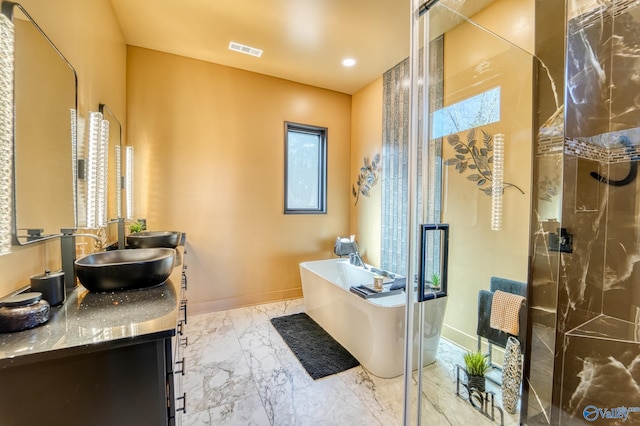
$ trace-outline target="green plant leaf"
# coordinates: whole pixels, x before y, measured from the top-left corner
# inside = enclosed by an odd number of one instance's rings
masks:
[[[477,166],[475,164],[471,164],[467,167],[470,169],[474,169],[473,170],[477,169]]]
[[[490,365],[486,357],[482,353],[478,351],[474,352],[469,351],[463,355],[466,370],[469,375],[476,376],[484,376],[490,368]]]
[[[492,172],[489,170],[483,170],[485,171],[481,171],[482,175],[486,177],[490,177],[492,176]]]
[[[467,148],[461,147],[460,149],[456,148],[456,151],[461,154],[468,154],[470,152]]]
[[[467,175],[467,179],[471,181],[477,182],[478,181],[483,178],[478,174],[472,174],[468,176]]]
[[[485,157],[487,156],[488,152],[489,151],[485,148],[481,148],[480,150],[480,154]]]
[[[476,144],[476,140],[473,140],[469,142],[468,145],[471,148],[475,146]]]
[[[467,166],[467,163],[466,162],[462,162],[458,164],[462,165],[461,166],[459,172],[462,173],[466,170]]]
[[[487,195],[491,196],[492,194],[492,189],[491,187],[487,187],[489,188],[485,188],[481,190]]]
[[[143,231],[143,227],[142,223],[138,222],[134,222],[129,225],[129,228],[131,233],[135,233]]]
[[[478,157],[479,155],[479,151],[477,147],[475,146],[473,146],[472,150],[472,154],[474,157]]]
[[[457,153],[456,158],[460,160],[464,160],[465,158],[465,156],[460,154],[458,154]]]
[[[481,179],[477,181],[477,185],[480,186],[484,185],[487,181],[486,179]]]

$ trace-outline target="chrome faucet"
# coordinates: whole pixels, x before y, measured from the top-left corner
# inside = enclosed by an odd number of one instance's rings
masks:
[[[368,268],[357,251],[349,254],[349,261],[351,265],[363,267],[366,271]]]

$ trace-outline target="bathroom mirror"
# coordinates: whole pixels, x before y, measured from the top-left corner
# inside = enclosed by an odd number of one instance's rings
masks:
[[[111,220],[117,219],[123,217],[122,212],[122,180],[122,127],[120,122],[110,108],[105,104],[99,104],[99,111],[103,116],[104,120],[109,121],[108,148],[108,168],[107,191],[107,209],[108,213],[107,218]]]
[[[2,12],[15,24],[14,119],[14,174],[15,178],[14,203],[14,243],[22,245],[59,235],[61,228],[75,228],[77,221],[75,203],[75,151],[77,92],[77,76],[72,66],[22,6],[16,3],[3,1]]]

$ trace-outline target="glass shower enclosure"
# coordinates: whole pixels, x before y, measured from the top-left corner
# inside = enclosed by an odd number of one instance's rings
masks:
[[[521,411],[519,382],[515,407],[510,412],[504,408],[500,383],[504,349],[496,338],[483,339],[482,318],[487,318],[489,307],[479,303],[481,292],[493,294],[496,283],[517,283],[525,294],[528,279],[531,218],[534,84],[535,70],[531,39],[517,32],[506,18],[513,15],[512,1],[453,0],[427,1],[412,0],[409,136],[407,238],[409,242],[408,277],[416,277],[416,291],[407,295],[404,424],[434,424],[440,415],[451,421],[469,422],[461,413],[439,413],[427,408],[437,398],[438,380],[431,366],[424,364],[434,332],[429,321],[444,287],[447,299],[440,348],[450,344],[453,354],[446,361],[450,379],[457,380],[460,391],[456,398],[469,403],[469,408],[489,417],[501,416],[499,411],[477,407],[490,400],[504,411],[504,424],[519,424]],[[469,388],[462,353],[479,349],[493,364],[485,393]],[[523,354],[526,343],[526,323],[515,335]]]

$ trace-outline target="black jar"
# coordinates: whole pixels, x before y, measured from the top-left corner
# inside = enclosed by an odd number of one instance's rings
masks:
[[[0,300],[0,332],[11,332],[20,331],[32,328],[47,322],[49,318],[50,306],[48,302],[42,299],[42,294],[38,292],[29,292],[27,293],[22,293],[12,296]]]

